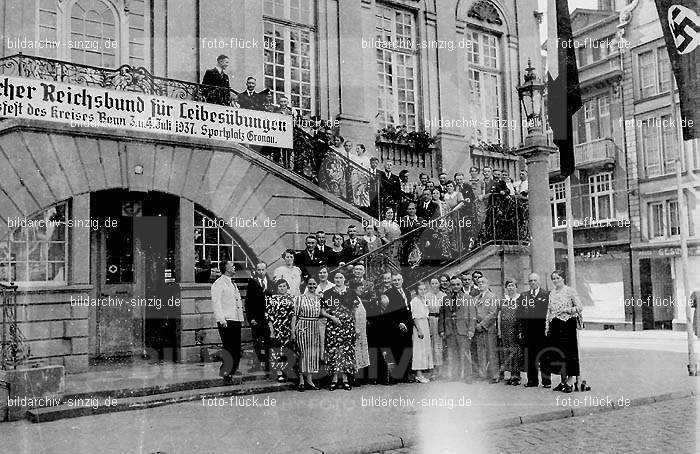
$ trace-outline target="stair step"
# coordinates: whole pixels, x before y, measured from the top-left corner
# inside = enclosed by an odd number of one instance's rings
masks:
[[[233,376],[231,384],[224,385],[220,377],[159,385],[114,389],[90,391],[68,394],[64,395],[64,400],[95,397],[103,400],[110,397],[119,399],[161,394],[198,389],[221,387],[268,380],[266,372],[255,372],[237,376]]]
[[[71,418],[126,411],[138,410],[179,403],[198,400],[205,398],[278,392],[294,388],[294,383],[281,383],[255,380],[246,383],[185,390],[132,397],[117,398],[114,405],[105,405],[106,398],[97,398],[97,405],[88,399],[81,402],[64,397],[64,403],[56,406],[31,409],[27,411],[27,419],[34,423],[39,423]]]

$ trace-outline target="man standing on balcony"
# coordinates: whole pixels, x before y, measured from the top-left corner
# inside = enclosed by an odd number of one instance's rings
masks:
[[[515,194],[516,196],[527,197],[529,188],[528,184],[527,175],[527,169],[522,169],[519,173],[519,180],[514,184]]]
[[[243,306],[239,290],[234,282],[235,269],[233,261],[223,261],[218,265],[222,275],[212,284],[211,293],[212,307],[222,343],[222,364],[219,371],[220,375],[227,383],[231,381],[231,376],[237,373],[241,356],[241,327],[243,319]]]
[[[375,217],[379,217],[379,206],[380,198],[379,200],[380,188],[380,170],[378,169],[379,161],[378,157],[370,157],[370,166],[368,170],[370,177],[369,189],[370,205],[370,211]]]
[[[229,65],[229,58],[224,54],[217,56],[217,65],[213,68],[207,70],[202,80],[202,84],[208,86],[203,88],[203,95],[205,96],[206,102],[223,105],[231,105],[231,97],[229,76],[224,72]],[[211,88],[213,87],[220,87],[218,88]]]
[[[253,76],[249,76],[246,81],[246,90],[238,95],[238,103],[241,108],[248,109],[257,110],[261,110],[263,102],[260,99],[260,95],[255,92],[256,84],[256,80]]]
[[[259,363],[254,365],[250,372],[263,370],[268,371],[269,367],[268,342],[269,342],[269,329],[265,314],[266,301],[272,294],[272,283],[266,272],[266,262],[259,262],[254,272],[247,282],[245,304],[246,315],[251,328],[251,334],[254,350]]]

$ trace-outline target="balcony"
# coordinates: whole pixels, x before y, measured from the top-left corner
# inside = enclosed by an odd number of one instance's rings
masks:
[[[616,161],[616,146],[613,140],[609,138],[603,138],[574,146],[576,168],[579,169],[605,167],[610,167],[615,165]],[[550,175],[555,175],[559,173],[560,165],[560,160],[559,153],[554,153],[549,156],[549,169]]]
[[[417,150],[410,144],[380,139],[375,141],[376,152],[382,164],[386,161],[392,161],[397,167],[415,171],[427,173],[432,178],[436,177],[439,170],[435,156],[436,147],[434,145],[424,151]]]

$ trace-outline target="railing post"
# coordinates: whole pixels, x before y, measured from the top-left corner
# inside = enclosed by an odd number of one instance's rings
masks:
[[[6,316],[6,301],[5,294],[6,296],[6,291],[4,286],[0,286],[1,293],[2,299],[2,343],[0,346],[1,362],[1,369],[6,370]]]

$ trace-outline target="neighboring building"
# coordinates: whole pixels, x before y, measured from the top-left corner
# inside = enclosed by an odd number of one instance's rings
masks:
[[[571,177],[576,286],[585,308],[586,327],[632,329],[634,315],[631,307],[626,307],[624,302],[633,296],[630,243],[630,226],[624,134],[621,124],[622,115],[622,103],[621,83],[623,75],[616,32],[619,14],[611,9],[576,9],[571,15],[574,40],[581,46],[576,49],[583,106],[573,117],[573,133],[576,170]],[[558,267],[567,268],[565,183],[559,174],[559,155],[552,155],[550,159],[550,180],[552,216],[555,244],[555,259]]]
[[[284,248],[303,249],[305,234],[319,230],[342,232],[365,217],[358,209],[260,156],[254,147],[206,139],[127,130],[121,127],[99,128],[28,119],[0,120],[0,280],[19,283],[20,325],[35,360],[64,365],[68,371],[85,370],[93,360],[138,353],[154,345],[173,349],[177,361],[199,361],[205,348],[219,342],[209,300],[209,285],[201,282],[200,259],[212,265],[230,258],[246,269],[263,259],[274,269]],[[522,137],[519,103],[515,89],[529,58],[537,64],[536,1],[515,2],[442,0],[438,2],[351,0],[267,0],[260,2],[237,0],[177,1],[177,8],[164,0],[0,0],[4,18],[0,23],[2,74],[58,80],[78,88],[143,84],[145,92],[186,99],[219,54],[230,55],[231,88],[242,90],[249,74],[257,78],[258,90],[269,87],[276,101],[283,92],[301,114],[339,123],[339,134],[356,143],[373,144],[378,128],[404,124],[408,130],[423,130],[437,137],[436,150],[418,151],[377,140],[377,155],[416,172],[465,171],[472,162],[493,162],[514,172],[514,159],[473,147],[479,139],[509,147],[518,146]],[[140,298],[157,291],[181,300],[181,306],[162,310],[113,307],[86,308],[70,303],[82,298]],[[245,228],[226,220],[272,219],[277,225]],[[77,218],[101,222],[96,228],[65,224]],[[56,59],[50,62],[14,56],[19,54]],[[377,49],[378,39],[399,44]],[[13,219],[38,221],[18,228]],[[105,227],[105,220],[119,220],[117,227]],[[29,48],[27,43],[43,42],[42,48]],[[404,46],[409,40],[426,46]],[[74,44],[100,42],[96,47]]]
[[[685,312],[687,297],[691,291],[700,287],[700,274],[696,271],[700,266],[700,210],[697,205],[700,180],[700,139],[683,143],[679,125],[670,125],[671,120],[680,118],[677,90],[672,74],[654,0],[635,0],[620,14],[620,35],[630,43],[629,50],[623,53],[623,89],[627,166],[630,179],[630,215],[634,223],[632,231],[632,256],[634,295],[644,303],[638,310],[637,321],[642,323],[644,328],[685,329]],[[676,176],[676,158],[681,157],[682,184],[685,189],[688,209],[689,237],[688,244],[690,289],[684,289],[681,274],[680,249],[680,223]],[[673,111],[670,100],[671,88],[675,90]]]

